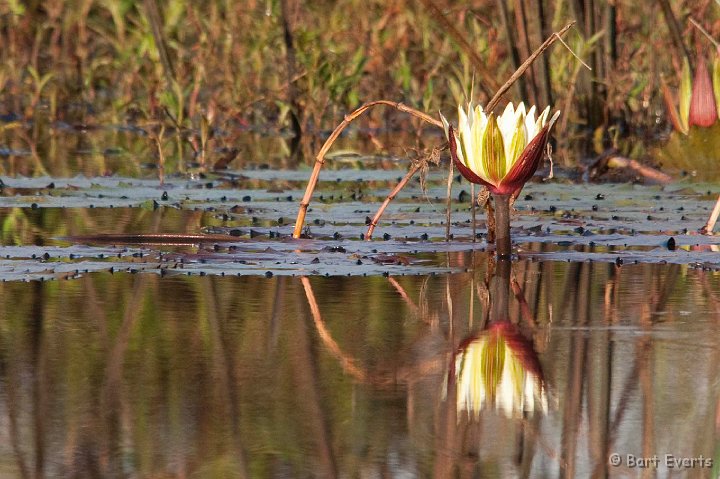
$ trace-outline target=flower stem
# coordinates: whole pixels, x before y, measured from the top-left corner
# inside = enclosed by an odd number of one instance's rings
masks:
[[[495,214],[495,223],[496,233],[495,242],[497,259],[510,259],[512,253],[510,233],[510,195],[493,194]]]

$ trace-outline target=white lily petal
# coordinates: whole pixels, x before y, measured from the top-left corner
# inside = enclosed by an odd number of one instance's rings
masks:
[[[461,130],[465,124],[466,126],[468,122],[469,121],[467,115],[461,105],[459,106],[458,107],[458,129]]]
[[[530,142],[534,137],[537,133],[536,122],[536,107],[537,106],[533,105],[528,112],[525,119],[526,144]]]
[[[555,112],[552,117],[549,121],[550,128],[552,128],[552,127],[559,117],[561,112],[559,110]]]
[[[478,106],[473,113],[474,121],[472,131],[473,152],[472,159],[467,165],[480,177],[484,178],[488,175],[484,170],[482,162],[482,147],[483,137],[487,123],[484,113]]]
[[[516,118],[514,109],[512,103],[508,103],[502,115],[498,117],[497,121],[504,143],[507,144],[511,140],[514,133],[515,127]]]
[[[548,105],[539,116],[536,125],[537,130],[536,134],[544,127],[547,121],[547,119],[549,112],[550,108]]]
[[[442,123],[446,138],[449,139],[449,123],[445,117],[443,116],[441,112],[439,114]]]

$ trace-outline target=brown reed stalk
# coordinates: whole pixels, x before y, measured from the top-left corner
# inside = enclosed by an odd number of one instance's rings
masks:
[[[325,156],[344,129],[354,120],[371,108],[380,105],[389,106],[418,118],[437,127],[442,128],[442,123],[425,113],[400,103],[386,100],[378,100],[364,104],[346,116],[342,122],[338,125],[323,145],[316,157],[314,166],[304,195],[301,201],[293,232],[292,238],[300,238],[311,198],[318,181],[320,172],[325,162]],[[486,107],[486,111],[490,112],[496,107],[502,97],[538,57],[573,26],[575,22],[570,22],[559,31],[554,33],[529,57],[524,62],[498,90]],[[417,170],[413,171],[414,167],[406,176],[404,183],[395,188],[398,192],[402,188]],[[446,238],[449,238],[449,202],[448,204],[446,230]],[[386,199],[378,213],[381,214],[392,199]],[[452,174],[452,163],[451,165],[448,192],[448,198],[450,197]],[[378,221],[380,216],[376,215]]]
[[[368,242],[371,240],[374,231],[382,215],[389,204],[397,195],[403,187],[407,184],[414,174],[422,168],[423,164],[422,162],[416,162],[407,173],[386,198],[376,213],[371,222],[366,233],[365,238]]]
[[[441,25],[443,31],[449,34],[471,61],[477,73],[483,77],[483,81],[479,83],[479,88],[489,97],[492,91],[498,89],[498,84],[489,68],[475,50],[468,42],[465,37],[445,16],[440,8],[431,0],[421,0],[424,6],[432,12],[431,18]]]
[[[162,30],[162,17],[158,6],[156,0],[143,0],[148,21],[151,27],[152,33],[165,75],[169,86],[172,85],[176,78],[175,71],[172,63],[170,57]]]
[[[712,232],[719,216],[720,216],[720,196],[719,196],[709,218],[707,222],[704,226],[700,231],[701,233],[710,235]]]
[[[522,75],[532,64],[537,58],[541,54],[565,33],[575,22],[571,22],[558,32],[549,37],[515,72],[507,82],[500,88],[487,107],[487,111],[491,111],[498,103],[503,93],[507,91]],[[446,204],[445,238],[447,242],[450,236],[451,214],[451,200],[453,173],[453,163],[450,161],[447,185]],[[392,197],[388,196],[374,218],[368,230],[370,236],[374,230],[375,226],[389,203],[409,180],[416,171],[411,170],[396,188],[391,193]],[[495,238],[495,224],[492,207],[488,201],[486,205],[488,216],[488,242]],[[474,223],[475,217],[474,202],[473,204],[473,241],[475,241]],[[505,255],[504,249],[502,255]]]
[[[300,151],[298,147],[302,136],[301,109],[299,101],[299,95],[296,80],[297,64],[296,59],[295,42],[290,18],[291,10],[288,0],[280,0],[283,31],[283,35],[286,53],[286,71],[288,86],[288,101],[291,107],[291,121],[294,138],[292,142],[292,154],[295,155]]]
[[[526,59],[523,63],[499,89],[487,105],[486,110],[489,113],[497,106],[503,96],[517,79],[522,76],[530,65],[546,50],[566,33],[576,22],[572,21],[564,26],[560,31],[554,33],[545,40],[541,46],[536,49],[532,55]]]
[[[681,53],[691,66],[693,65],[689,51],[684,43],[681,29],[668,0],[658,0],[669,31],[675,45],[679,52]]]
[[[401,103],[384,100],[379,100],[370,102],[364,104],[349,114],[345,116],[344,120],[338,125],[323,145],[316,157],[314,167],[307,185],[305,193],[301,201],[293,233],[293,238],[300,238],[307,210],[313,193],[318,181],[320,171],[325,162],[325,156],[333,144],[345,128],[355,119],[374,106],[383,105],[392,107],[402,112],[405,112],[437,127],[442,129],[442,123],[428,115],[420,111],[407,106]]]
[[[516,26],[518,33],[520,45],[522,45],[522,54],[523,58],[527,58],[533,51],[527,13],[526,3],[525,0],[515,0],[515,16]],[[540,100],[537,83],[535,66],[533,66],[528,76],[528,87],[529,97],[523,97],[535,104],[539,104]],[[543,36],[540,41],[544,38]]]
[[[446,203],[446,209],[445,232],[445,241],[449,241],[450,237],[451,210],[452,196],[452,187],[454,168],[454,164],[452,160],[449,162],[449,166],[447,182]]]
[[[515,10],[516,22],[516,28],[519,38],[516,39],[511,24],[506,0],[496,0],[500,11],[501,22],[510,51],[513,66],[516,70],[521,66],[520,53],[520,49],[522,49],[522,53],[525,57],[530,54],[529,47],[526,42],[527,41],[526,32],[521,27],[523,26],[519,22],[518,17],[520,10],[517,6],[518,0],[516,0]],[[528,98],[528,89],[524,77],[522,77],[517,82],[520,95],[521,98]]]
[[[547,105],[553,104],[552,84],[551,80],[549,58],[548,56],[542,56],[540,64],[539,84],[543,102]],[[537,30],[539,34],[540,39],[546,38],[550,35],[544,7],[543,5],[543,1],[539,0],[535,2],[536,8],[536,17],[538,24]]]

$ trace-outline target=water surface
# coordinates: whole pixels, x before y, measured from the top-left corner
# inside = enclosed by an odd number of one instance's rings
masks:
[[[489,405],[476,416],[459,410],[448,378],[459,345],[496,321],[485,253],[448,253],[447,264],[472,266],[471,272],[435,276],[326,278],[177,276],[95,273],[73,280],[0,283],[0,472],[3,477],[593,477],[638,475],[638,469],[608,466],[609,453],[718,458],[719,363],[720,275],[681,265],[644,264],[616,266],[612,264],[517,261],[511,275],[521,289],[508,300],[507,317],[531,346],[524,354],[536,355],[545,378],[547,409],[507,415]],[[709,477],[710,470],[692,469],[690,477]]]

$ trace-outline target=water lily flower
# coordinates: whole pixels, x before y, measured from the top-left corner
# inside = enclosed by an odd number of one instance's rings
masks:
[[[689,64],[686,60],[683,64],[679,93],[679,111],[675,107],[674,98],[663,81],[662,86],[663,95],[669,114],[671,122],[675,129],[686,135],[690,132],[690,127],[695,126],[706,128],[713,126],[717,121],[720,114],[720,61],[716,59],[713,66],[712,77],[709,71],[704,57],[699,55],[694,74],[691,77]]]
[[[463,176],[470,182],[485,185],[494,195],[509,195],[524,185],[534,174],[543,156],[549,137],[549,132],[559,115],[559,110],[548,121],[549,106],[536,118],[536,109],[533,105],[528,111],[522,102],[516,107],[510,102],[498,118],[493,113],[487,114],[480,105],[474,107],[470,101],[467,111],[460,105],[458,109],[458,126],[456,131],[442,115],[441,116],[453,160]]]
[[[522,417],[523,412],[547,412],[547,393],[540,364],[531,344],[520,334],[512,323],[504,321],[495,323],[487,330],[462,345],[455,357],[453,376],[454,384],[457,389],[457,408],[458,414],[465,410],[470,417],[477,418],[482,410],[487,408],[494,409],[509,418]]]

